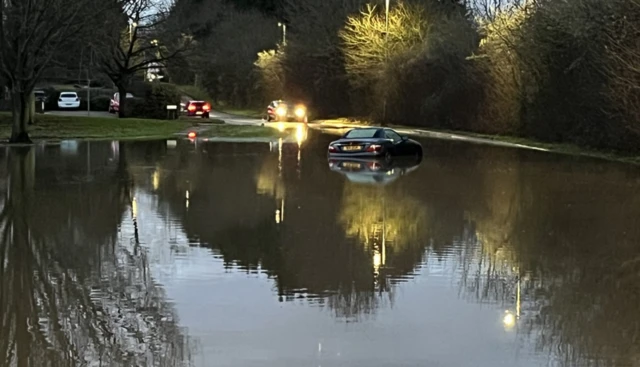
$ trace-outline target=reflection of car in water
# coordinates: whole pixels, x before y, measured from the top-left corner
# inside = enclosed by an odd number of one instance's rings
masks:
[[[386,128],[357,128],[349,131],[340,139],[331,143],[328,148],[328,154],[332,157],[383,157],[388,160],[395,156],[409,156],[422,157],[422,146],[416,141],[410,139],[406,136],[402,136],[393,130]]]
[[[393,161],[377,159],[364,159],[337,157],[330,157],[328,161],[329,167],[332,171],[341,173],[351,182],[366,184],[383,185],[391,183],[400,177],[409,174],[418,168],[423,157],[393,159]]]
[[[267,116],[266,118],[267,122],[301,122],[308,123],[307,108],[302,104],[296,104],[285,101],[280,100],[271,102],[267,108]]]

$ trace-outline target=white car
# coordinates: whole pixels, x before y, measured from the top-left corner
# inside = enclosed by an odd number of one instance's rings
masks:
[[[80,106],[80,100],[76,92],[61,92],[58,101],[58,107],[61,109],[79,108]]]

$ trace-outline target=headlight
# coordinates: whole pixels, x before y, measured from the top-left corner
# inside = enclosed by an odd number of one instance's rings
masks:
[[[306,113],[306,112],[305,108],[301,107],[297,107],[295,111],[295,115],[300,118],[304,117]]]
[[[287,111],[288,110],[284,107],[278,107],[276,110],[277,115],[282,116],[286,115]]]

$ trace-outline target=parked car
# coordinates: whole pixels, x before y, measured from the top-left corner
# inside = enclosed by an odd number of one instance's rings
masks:
[[[116,92],[113,96],[110,101],[109,108],[109,113],[117,113],[119,112],[120,100],[120,93]],[[131,99],[135,98],[133,94],[127,92],[126,97],[127,99]]]
[[[349,131],[340,139],[329,144],[328,151],[329,156],[341,157],[358,157],[362,158],[373,157],[383,157],[388,160],[395,156],[411,156],[422,157],[423,152],[421,144],[404,136],[389,128],[357,128]]]
[[[76,109],[80,107],[80,98],[76,92],[63,92],[59,94],[58,105],[59,109],[71,109],[76,108]]]
[[[209,118],[210,113],[211,109],[211,105],[207,102],[203,101],[189,101],[186,105],[187,116],[193,117],[196,116],[204,118]]]
[[[269,122],[302,122],[307,123],[308,121],[307,107],[305,105],[298,103],[298,104],[281,100],[277,100],[270,103],[267,108],[267,116],[266,120]]]

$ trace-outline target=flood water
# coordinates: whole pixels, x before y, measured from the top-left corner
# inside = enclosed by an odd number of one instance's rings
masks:
[[[178,142],[73,142],[29,148],[0,148],[0,252],[2,268],[0,275],[0,366],[451,366],[635,366],[639,365],[640,177],[635,166],[545,153],[433,140],[422,140],[425,156],[419,165],[378,175],[332,172],[324,152],[331,137],[316,133],[300,144]]]

